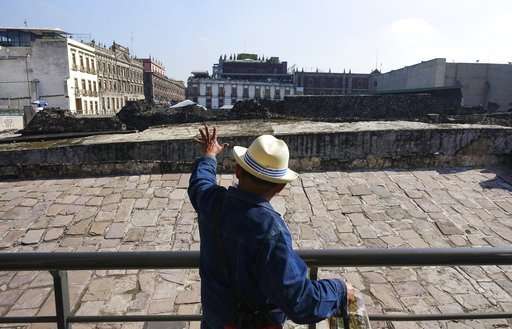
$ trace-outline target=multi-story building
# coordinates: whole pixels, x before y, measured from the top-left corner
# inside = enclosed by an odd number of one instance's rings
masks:
[[[143,72],[143,63],[130,55],[128,48],[114,42],[109,48],[95,43],[90,44],[95,50],[97,60],[98,88],[100,100],[100,113],[105,114],[112,114],[116,113],[124,106],[127,101],[144,99]]]
[[[296,89],[301,91],[305,95],[336,95],[367,94],[369,91],[369,79],[372,74],[352,73],[351,71],[342,73],[320,72],[306,72],[302,71],[294,71],[294,82]]]
[[[185,87],[183,81],[171,79],[166,76],[166,70],[163,64],[151,57],[142,59],[144,70],[144,94],[147,101],[163,104],[170,104],[179,102],[185,100]]]
[[[293,75],[287,72],[287,62],[280,62],[278,57],[272,57],[268,59],[260,58],[254,54],[239,54],[228,59],[226,55],[219,57],[219,63],[213,65],[213,74],[211,77],[208,72],[192,72],[192,76],[188,79],[187,88],[187,97],[199,104],[211,109],[217,109],[234,105],[237,101],[253,99],[265,99],[280,100],[287,96],[296,94],[293,82]]]
[[[98,83],[96,72],[96,61],[94,48],[72,39],[69,34],[59,29],[17,28],[0,28],[0,103],[15,104],[20,110],[24,106],[30,106],[33,101],[44,99],[50,107],[58,107],[69,110],[74,113],[92,115],[99,112]]]
[[[498,111],[512,111],[512,64],[466,63],[448,63],[445,58],[437,58],[378,75],[374,75],[370,80],[370,87],[373,92],[380,93],[401,92],[408,91],[447,88],[455,87],[460,89],[462,93],[462,107],[480,107],[491,112]]]

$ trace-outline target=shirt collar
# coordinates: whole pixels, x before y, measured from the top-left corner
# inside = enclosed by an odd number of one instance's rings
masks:
[[[250,192],[244,191],[237,187],[230,186],[228,190],[229,195],[231,196],[247,202],[253,204],[270,209],[274,211],[275,211],[270,203],[264,198],[254,193]]]

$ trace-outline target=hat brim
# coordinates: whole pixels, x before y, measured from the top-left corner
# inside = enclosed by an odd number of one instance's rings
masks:
[[[293,181],[298,178],[299,174],[288,168],[286,174],[280,177],[273,177],[265,175],[254,170],[245,162],[244,157],[245,153],[247,152],[247,148],[239,146],[233,146],[233,156],[236,162],[246,171],[252,175],[258,178],[269,182],[276,183],[288,183]]]

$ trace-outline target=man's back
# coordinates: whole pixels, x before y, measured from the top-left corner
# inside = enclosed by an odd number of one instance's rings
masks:
[[[204,321],[203,328],[222,328],[226,325],[236,323],[237,318],[244,309],[269,311],[273,323],[280,324],[285,320],[285,313],[294,321],[300,323],[316,322],[336,312],[343,303],[345,292],[345,285],[339,280],[310,281],[306,279],[307,267],[293,250],[289,232],[282,218],[272,207],[268,201],[257,195],[232,187],[227,190],[216,185],[215,171],[217,162],[212,157],[203,157],[197,161],[190,180],[189,195],[193,205],[199,215],[199,223],[201,243],[201,262],[200,267]]]

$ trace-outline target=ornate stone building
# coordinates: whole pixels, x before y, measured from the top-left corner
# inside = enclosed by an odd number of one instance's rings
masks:
[[[149,56],[149,58],[141,59],[144,66],[144,94],[147,101],[152,101],[156,103],[176,103],[185,100],[185,87],[183,81],[171,79],[166,76],[166,70],[162,63]]]
[[[226,54],[219,58],[219,62],[213,65],[212,76],[207,72],[193,72],[187,83],[187,97],[197,103],[211,109],[231,107],[238,101],[253,99],[263,99],[282,100],[285,96],[297,95],[293,80],[293,75],[288,73],[287,62],[281,62],[278,57],[271,57],[266,59],[255,54],[238,54],[227,58]]]
[[[118,112],[124,106],[127,101],[134,100],[144,99],[143,74],[143,63],[140,61],[130,56],[129,49],[114,42],[109,48],[98,44],[90,43],[95,49],[97,61],[97,68],[101,114],[113,114]]]

